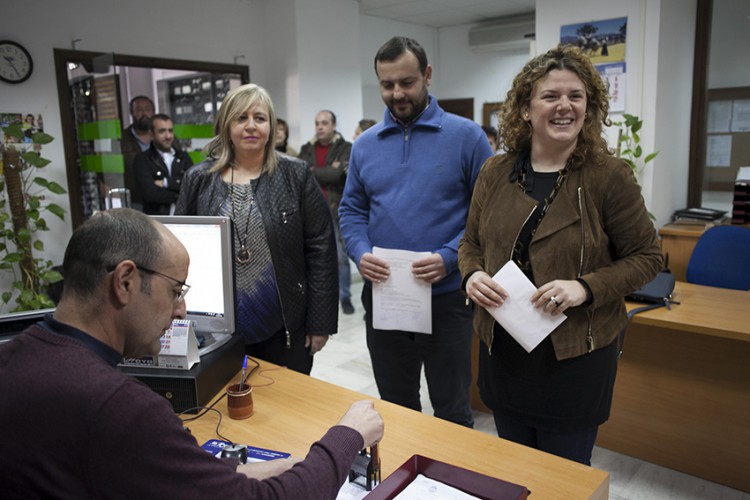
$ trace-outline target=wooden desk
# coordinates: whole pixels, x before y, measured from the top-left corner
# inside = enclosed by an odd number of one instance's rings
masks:
[[[608,498],[609,478],[607,473],[442,420],[379,400],[374,401],[385,422],[385,435],[380,447],[383,480],[415,453],[525,486],[532,492],[532,498],[585,498],[604,499]],[[291,453],[295,456],[305,457],[311,444],[322,436],[330,426],[334,425],[352,402],[367,398],[361,394],[285,369],[255,373],[250,382],[259,386],[273,379],[273,385],[253,388],[255,415],[245,420],[238,421],[227,419],[226,400],[217,403],[216,408],[225,415],[220,430],[223,435],[237,442]],[[200,444],[214,437],[218,416],[212,411],[188,425]],[[263,363],[262,368],[275,368],[271,364]]]
[[[597,445],[745,491],[750,491],[750,328],[750,292],[716,288],[677,282],[674,298],[682,304],[636,314],[626,332],[623,354],[619,361],[611,417],[600,429]]]

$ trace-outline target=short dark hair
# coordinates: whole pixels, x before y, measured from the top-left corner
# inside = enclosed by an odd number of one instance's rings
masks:
[[[151,119],[151,128],[152,132],[155,132],[154,127],[154,121],[158,119],[158,120],[167,121],[172,121],[171,117],[169,115],[162,113],[156,113]]]
[[[163,239],[154,220],[142,213],[128,208],[117,208],[96,213],[75,230],[65,251],[62,274],[65,276],[63,294],[70,291],[81,297],[90,297],[96,293],[103,277],[107,274],[107,268],[118,264],[124,260],[129,259],[146,268],[155,268],[163,253]],[[147,293],[150,289],[150,275],[143,273],[142,288]]]
[[[374,59],[374,67],[377,75],[377,63],[384,61],[393,61],[406,52],[410,52],[414,54],[417,59],[419,64],[420,72],[425,75],[428,64],[428,60],[424,48],[415,40],[411,38],[400,36],[394,36],[380,47]]]
[[[133,108],[135,101],[140,100],[146,100],[151,104],[152,108],[156,109],[155,108],[155,106],[152,100],[152,99],[147,96],[143,95],[139,95],[134,97],[130,100],[129,106],[129,110],[132,116],[133,110]]]

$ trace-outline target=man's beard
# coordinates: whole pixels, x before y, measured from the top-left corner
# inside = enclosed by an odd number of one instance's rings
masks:
[[[400,101],[391,100],[388,104],[389,111],[401,122],[407,124],[411,122],[421,114],[428,105],[428,94],[425,88],[424,92],[419,99],[414,101],[407,98],[406,97]],[[406,110],[400,112],[397,108],[397,104],[407,102],[412,105]]]
[[[151,120],[149,117],[143,117],[139,119],[136,119],[133,123],[134,128],[140,132],[147,132],[150,130]]]

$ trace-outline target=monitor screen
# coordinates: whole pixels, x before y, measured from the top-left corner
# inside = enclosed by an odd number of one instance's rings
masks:
[[[196,334],[221,333],[233,334],[235,330],[235,306],[234,261],[232,242],[231,224],[229,217],[211,216],[152,216],[166,226],[182,243],[188,251],[190,262],[186,283],[192,287],[185,298],[187,311],[187,319],[194,321]]]

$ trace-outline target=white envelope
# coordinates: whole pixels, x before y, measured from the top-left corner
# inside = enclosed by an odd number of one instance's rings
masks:
[[[534,307],[530,300],[531,296],[536,292],[536,287],[523,273],[511,259],[493,277],[494,281],[501,285],[508,293],[508,299],[499,307],[486,309],[495,319],[527,352],[531,352],[535,347],[567,318],[564,314],[554,317]]]

